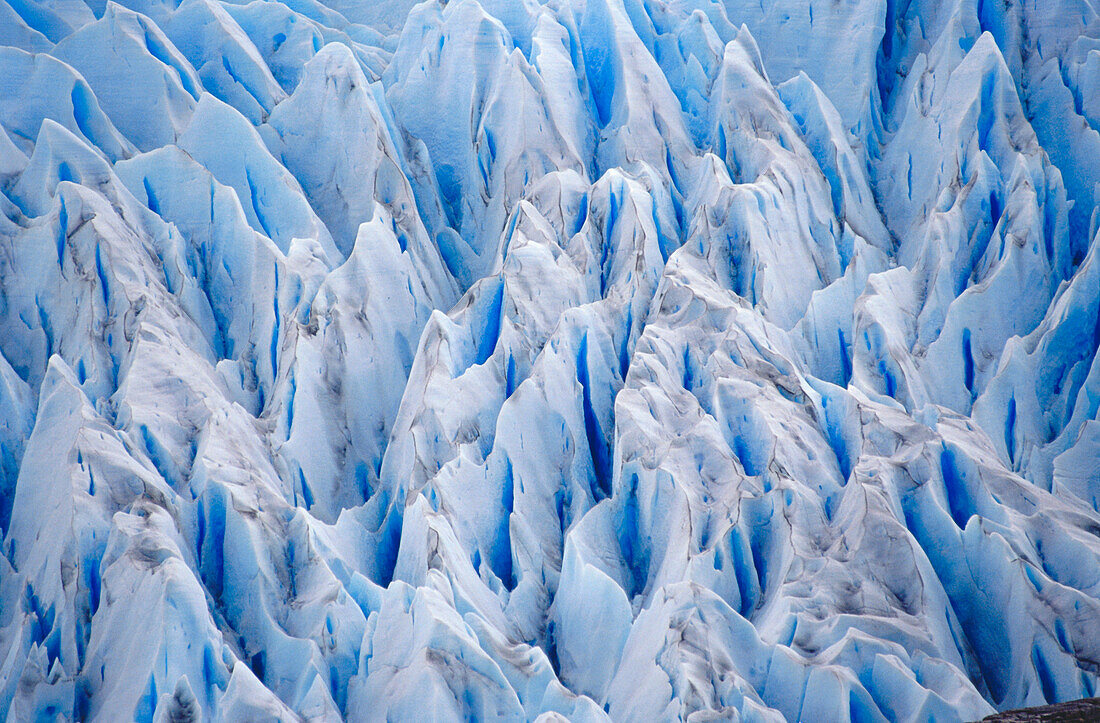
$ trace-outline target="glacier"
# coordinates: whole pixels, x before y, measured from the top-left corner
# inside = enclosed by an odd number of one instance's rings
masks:
[[[1001,711],[1096,696],[1100,672],[1100,6],[1093,0],[116,0],[0,0],[0,716],[10,721],[493,720],[968,721]]]

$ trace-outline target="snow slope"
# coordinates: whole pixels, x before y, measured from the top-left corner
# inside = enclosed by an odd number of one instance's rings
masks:
[[[0,715],[10,720],[557,720],[948,721],[1096,695],[1100,674],[1100,10],[1092,0],[779,0],[386,0],[107,0],[0,0]]]

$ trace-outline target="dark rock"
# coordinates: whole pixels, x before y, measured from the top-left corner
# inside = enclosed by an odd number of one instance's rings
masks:
[[[992,715],[983,719],[982,723],[1100,723],[1100,698],[1090,698],[1045,706],[1008,711]]]

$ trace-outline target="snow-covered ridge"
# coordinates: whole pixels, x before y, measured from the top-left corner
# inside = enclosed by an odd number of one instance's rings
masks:
[[[1000,710],[1096,695],[1100,670],[1100,9],[1090,0],[751,0],[330,0],[0,0],[0,717],[21,720],[972,720]]]

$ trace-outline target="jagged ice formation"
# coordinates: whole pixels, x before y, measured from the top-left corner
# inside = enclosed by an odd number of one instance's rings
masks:
[[[948,721],[1096,694],[1100,672],[1100,6],[1092,0],[412,0],[0,0],[0,714],[11,720],[555,720]]]

